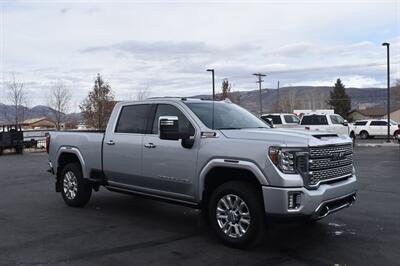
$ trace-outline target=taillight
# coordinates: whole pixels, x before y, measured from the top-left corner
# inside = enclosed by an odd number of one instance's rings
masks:
[[[50,139],[50,135],[47,135],[46,138],[46,152],[49,153]]]

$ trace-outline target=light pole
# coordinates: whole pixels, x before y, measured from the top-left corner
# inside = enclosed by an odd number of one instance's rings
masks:
[[[214,110],[215,94],[215,76],[214,69],[207,69],[207,71],[212,73],[212,104],[213,102],[212,107],[212,129],[214,129]]]
[[[382,43],[382,46],[386,46],[387,50],[387,142],[390,142],[390,64],[389,49],[390,43],[384,42],[386,43]]]
[[[259,83],[259,102],[260,114],[260,118],[262,114],[262,98],[261,83],[263,82],[262,77],[264,77],[267,75],[259,73],[254,73],[253,75],[258,77],[258,81],[255,83]]]

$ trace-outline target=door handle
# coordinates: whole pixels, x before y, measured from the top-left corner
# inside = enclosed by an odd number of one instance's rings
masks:
[[[143,145],[145,146],[143,147],[151,149],[152,148],[157,148],[155,147],[157,146],[152,143],[148,143]]]
[[[108,145],[115,145],[115,142],[112,140],[110,140],[105,143]]]

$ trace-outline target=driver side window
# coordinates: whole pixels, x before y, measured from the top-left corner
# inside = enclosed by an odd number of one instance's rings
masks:
[[[191,137],[192,136],[196,133],[195,132],[194,128],[190,122],[186,117],[179,109],[172,105],[168,104],[159,104],[157,107],[152,129],[152,134],[158,134],[159,121],[159,117],[162,116],[174,116],[178,117],[179,125],[179,132],[182,133],[190,133]]]

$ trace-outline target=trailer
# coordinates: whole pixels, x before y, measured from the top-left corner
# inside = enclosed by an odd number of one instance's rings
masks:
[[[5,125],[0,125],[0,155],[2,154],[3,150],[10,149],[15,149],[16,153],[18,154],[22,154],[24,145],[23,132],[20,125],[9,125],[3,124]]]

